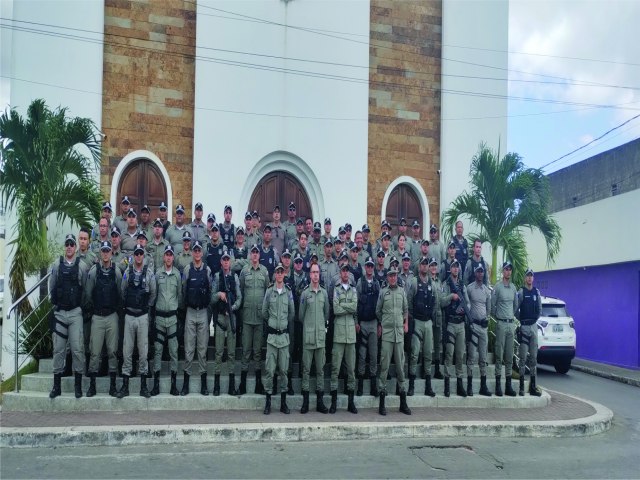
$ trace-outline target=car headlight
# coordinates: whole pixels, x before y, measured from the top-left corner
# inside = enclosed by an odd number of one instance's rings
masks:
[[[572,319],[569,323],[569,327],[572,329],[575,329],[574,322]]]
[[[543,329],[547,327],[548,325],[548,321],[544,320],[539,320],[538,323]]]

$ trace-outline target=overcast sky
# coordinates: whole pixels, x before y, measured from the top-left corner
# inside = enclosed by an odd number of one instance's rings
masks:
[[[640,0],[602,0],[598,1],[576,0],[511,0],[509,51],[537,55],[510,54],[510,96],[553,100],[570,104],[550,104],[510,99],[509,111],[508,149],[522,155],[526,164],[535,167],[541,167],[600,136],[607,131],[640,113]],[[640,137],[640,117],[588,147],[545,168],[546,173],[553,171]],[[617,108],[593,108],[586,105],[617,105]],[[548,75],[544,77],[518,73],[513,70]],[[523,83],[514,80],[523,80],[561,83]],[[560,111],[565,113],[530,115]],[[604,84],[609,86],[597,86],[592,83]]]

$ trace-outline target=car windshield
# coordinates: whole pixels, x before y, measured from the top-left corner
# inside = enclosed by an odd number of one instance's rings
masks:
[[[542,316],[551,317],[565,317],[569,316],[564,305],[552,304],[542,304]]]

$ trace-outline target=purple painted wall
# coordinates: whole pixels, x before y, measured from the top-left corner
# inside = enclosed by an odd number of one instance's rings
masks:
[[[566,302],[568,311],[574,317],[577,339],[577,357],[590,360],[630,368],[640,368],[640,261],[636,261],[600,266],[583,267],[572,269],[541,272],[536,274],[535,283],[543,295],[558,297]]]

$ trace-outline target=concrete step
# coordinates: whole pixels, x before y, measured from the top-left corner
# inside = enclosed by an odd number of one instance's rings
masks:
[[[51,400],[45,392],[22,391],[18,395],[12,392],[3,394],[3,411],[37,411],[62,412],[102,411],[191,410],[226,410],[261,411],[264,407],[265,397],[261,395],[249,394],[237,397],[224,394],[217,397],[203,396],[196,392],[184,397],[170,395],[166,393],[147,399],[138,395],[138,390],[130,387],[131,396],[121,399],[111,397],[102,392],[93,397],[76,399],[70,392]],[[432,398],[420,394],[408,398],[409,407],[507,408],[536,408],[545,407],[550,404],[550,395],[543,391],[542,397],[534,397],[527,395],[523,397],[481,397],[477,395],[465,398],[454,396],[445,398],[438,387],[438,395]],[[379,399],[368,395],[354,398],[357,408],[373,409],[378,407]],[[294,411],[298,411],[302,403],[302,395],[287,396],[287,404]],[[387,397],[386,406],[396,410],[399,406],[399,397],[392,394]],[[338,395],[337,407],[342,410],[347,409],[347,395]],[[272,395],[272,407],[275,412],[280,406],[280,395]],[[315,410],[315,393],[310,394],[310,409]],[[330,395],[325,392],[324,401],[328,407],[330,401]],[[395,388],[390,383],[388,391],[393,394]]]

